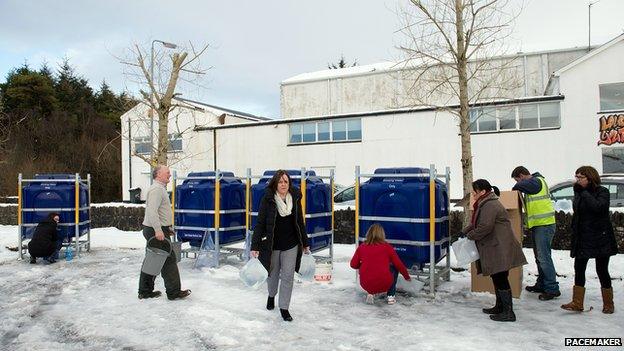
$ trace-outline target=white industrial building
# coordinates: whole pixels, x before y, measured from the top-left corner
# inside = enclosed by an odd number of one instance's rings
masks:
[[[385,63],[372,65],[308,73],[284,80],[281,85],[281,119],[270,120],[232,111],[223,119],[216,118],[226,112],[203,112],[199,121],[196,113],[186,113],[186,126],[194,125],[193,131],[182,134],[182,146],[174,154],[180,161],[171,165],[179,174],[216,168],[244,175],[247,167],[258,173],[266,169],[304,167],[325,174],[334,169],[337,183],[345,185],[353,183],[355,166],[359,165],[365,174],[379,167],[412,166],[428,167],[433,162],[441,171],[449,165],[452,176],[452,198],[459,198],[462,194],[459,129],[456,117],[444,109],[429,107],[411,107],[405,75],[412,67]],[[605,173],[624,173],[624,65],[624,34],[599,47],[527,53],[498,58],[513,61],[511,72],[520,84],[502,99],[473,105],[472,144],[475,177],[488,179],[502,189],[512,187],[511,170],[520,163],[533,171],[540,171],[551,184],[571,178],[578,165],[591,165]],[[128,137],[123,150],[124,200],[128,200],[131,174],[133,187],[149,185],[148,166],[136,156],[128,163],[131,148],[137,149],[146,139],[149,129],[136,128],[128,134],[127,128],[133,119],[145,119],[146,111],[136,108],[122,116],[123,134]],[[207,105],[194,104],[195,108],[207,109]],[[450,101],[445,106],[452,108],[456,102]]]

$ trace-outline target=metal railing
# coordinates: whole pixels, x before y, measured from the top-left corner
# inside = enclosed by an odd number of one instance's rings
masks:
[[[18,211],[17,215],[18,227],[18,259],[22,260],[28,247],[24,245],[25,237],[24,239],[23,228],[37,227],[38,223],[24,223],[23,212],[57,212],[60,214],[70,212],[74,212],[74,222],[59,223],[58,226],[65,227],[74,226],[74,237],[73,244],[75,247],[76,256],[79,257],[83,247],[89,253],[91,240],[90,236],[91,210],[91,175],[87,174],[86,180],[82,179],[77,172],[73,178],[69,179],[48,179],[44,178],[30,179],[24,179],[21,173],[18,176]],[[45,207],[37,207],[23,208],[23,196],[24,184],[30,183],[48,183],[52,184],[59,183],[74,183],[74,189],[75,206],[71,208],[63,207],[55,208]],[[84,207],[80,207],[80,186],[87,187],[87,196],[88,206]],[[80,240],[80,225],[90,224],[87,228],[87,240]],[[84,221],[80,221],[80,211],[88,211],[88,219]],[[71,241],[66,244],[64,242],[62,246],[66,248],[72,245]]]
[[[436,218],[435,211],[436,207],[435,186],[435,181],[439,179],[443,180],[446,186],[447,194],[450,194],[450,167],[446,167],[444,174],[437,174],[434,164],[431,164],[428,172],[424,173],[390,174],[376,173],[378,174],[364,174],[360,172],[360,166],[355,166],[355,238],[356,246],[365,240],[365,238],[360,238],[360,221],[373,221],[403,223],[408,223],[429,224],[429,240],[425,241],[386,239],[390,244],[414,246],[419,247],[429,247],[430,261],[424,267],[414,270],[413,267],[407,267],[411,274],[415,276],[429,285],[429,293],[435,296],[435,288],[441,276],[446,281],[450,281],[450,225],[447,226],[449,231],[447,237],[436,241],[435,230],[436,223],[443,223],[449,220],[448,216]],[[415,218],[384,216],[360,216],[360,196],[361,178],[424,178],[429,179],[429,218]],[[447,243],[447,248],[445,256],[446,260],[444,268],[436,266],[435,249],[439,244],[442,256],[442,249],[441,245]],[[450,208],[450,196],[446,196],[447,208]],[[356,281],[359,275],[356,271]]]

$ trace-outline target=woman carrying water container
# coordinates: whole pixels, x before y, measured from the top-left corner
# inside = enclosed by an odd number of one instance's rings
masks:
[[[617,254],[617,246],[609,212],[610,202],[610,194],[608,189],[600,185],[600,177],[596,169],[590,166],[583,166],[576,170],[575,177],[572,226],[572,239],[570,256],[574,258],[575,282],[572,301],[560,307],[566,310],[580,312],[584,310],[585,280],[585,271],[590,258],[594,258],[597,274],[600,282],[603,301],[603,313],[610,314],[614,313],[613,290],[608,268],[610,256]]]
[[[254,228],[251,247],[251,255],[258,258],[269,273],[267,282],[268,290],[267,309],[273,311],[279,284],[279,307],[282,318],[286,321],[294,320],[288,311],[293,287],[294,272],[299,270],[303,252],[309,253],[308,241],[304,223],[302,209],[300,203],[302,196],[301,191],[292,185],[290,176],[283,170],[278,170],[269,182],[265,193],[260,202],[257,222]]]
[[[359,245],[349,265],[354,269],[359,269],[360,283],[361,287],[368,293],[366,302],[370,304],[374,303],[374,294],[387,293],[387,300],[388,304],[394,304],[398,274],[400,272],[406,281],[410,281],[409,273],[391,245],[385,241],[385,233],[383,227],[378,224],[374,224],[367,230],[365,243]]]
[[[495,288],[496,302],[495,307],[483,309],[483,313],[490,314],[491,319],[495,321],[515,321],[516,317],[513,308],[511,287],[508,279],[509,269],[527,264],[527,262],[519,242],[515,239],[507,211],[498,199],[499,192],[496,187],[492,187],[488,181],[483,179],[478,179],[472,183],[473,190],[472,194],[474,201],[471,223],[461,231],[469,239],[475,241],[480,258],[476,263],[477,273],[491,277]]]

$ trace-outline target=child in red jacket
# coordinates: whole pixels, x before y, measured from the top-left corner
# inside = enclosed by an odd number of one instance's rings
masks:
[[[360,284],[364,290],[368,292],[366,303],[373,303],[375,294],[387,292],[387,300],[388,304],[395,304],[396,285],[399,271],[406,280],[410,280],[409,273],[391,245],[385,241],[385,233],[381,225],[377,224],[373,224],[366,233],[366,239],[364,243],[359,245],[350,263],[351,267],[355,269],[359,269],[360,280]]]

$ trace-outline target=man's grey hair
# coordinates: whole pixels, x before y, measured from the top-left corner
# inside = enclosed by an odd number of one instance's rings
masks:
[[[159,171],[165,167],[167,166],[160,164],[156,166],[155,166],[152,172],[152,178],[155,179],[157,178]]]

